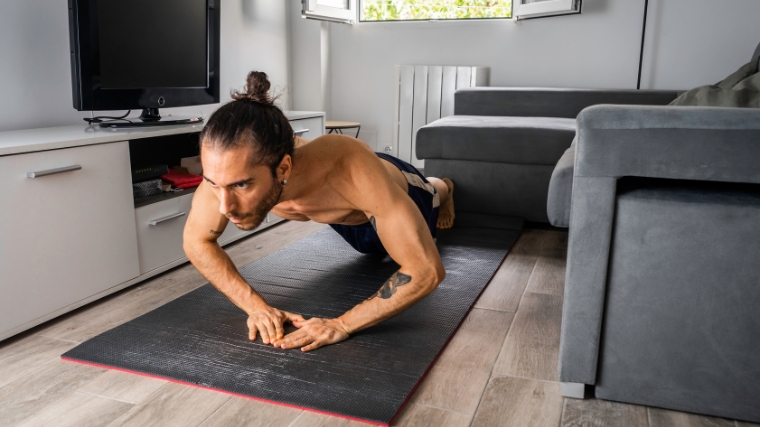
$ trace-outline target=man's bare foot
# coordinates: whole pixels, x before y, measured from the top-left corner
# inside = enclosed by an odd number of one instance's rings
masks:
[[[448,189],[448,198],[441,204],[436,227],[439,229],[447,229],[452,227],[455,219],[455,213],[453,197],[454,189],[454,183],[448,178],[442,178],[442,180],[446,185]]]

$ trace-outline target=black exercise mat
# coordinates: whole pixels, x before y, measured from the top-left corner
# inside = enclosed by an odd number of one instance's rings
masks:
[[[246,315],[209,283],[155,310],[93,338],[65,353],[62,358],[171,380],[253,398],[383,425],[390,423],[445,345],[501,263],[521,231],[484,228],[456,228],[439,233],[437,244],[448,276],[434,292],[406,311],[378,325],[356,333],[348,340],[310,352],[276,349],[262,343],[260,337],[254,342],[247,341]],[[272,306],[309,317],[336,317],[372,295],[399,267],[388,257],[358,254],[331,229],[326,229],[240,269],[241,274]]]

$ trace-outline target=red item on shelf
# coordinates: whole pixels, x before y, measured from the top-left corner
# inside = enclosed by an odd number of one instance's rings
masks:
[[[168,173],[161,176],[162,181],[180,189],[195,187],[201,184],[202,180],[203,180],[202,176],[193,174],[184,174],[178,173],[172,170],[169,170]]]

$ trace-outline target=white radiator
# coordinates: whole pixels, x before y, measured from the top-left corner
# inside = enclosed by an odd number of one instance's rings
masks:
[[[400,65],[395,67],[395,81],[398,85],[395,92],[396,98],[394,103],[393,148],[397,157],[419,168],[424,166],[424,162],[416,158],[416,133],[419,128],[440,118],[454,114],[454,94],[457,89],[476,86],[489,86],[489,68],[483,67]]]

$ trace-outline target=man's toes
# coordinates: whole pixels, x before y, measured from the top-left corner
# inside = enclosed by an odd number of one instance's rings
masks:
[[[441,229],[445,229],[453,227],[452,226],[453,222],[450,217],[446,217],[448,218],[442,218],[437,221],[437,228]]]

